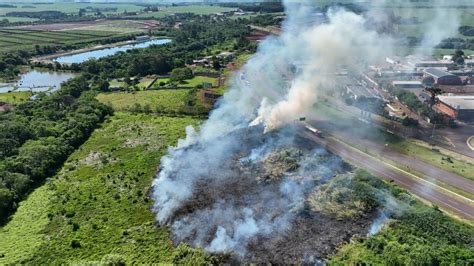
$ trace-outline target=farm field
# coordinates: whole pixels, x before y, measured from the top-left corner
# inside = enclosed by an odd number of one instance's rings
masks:
[[[187,263],[191,257],[194,263],[199,262],[204,263],[203,251],[190,249],[183,245],[176,249],[172,246],[167,229],[155,227],[154,215],[150,210],[152,203],[148,198],[151,184],[161,157],[166,153],[168,146],[176,145],[178,139],[184,137],[184,128],[188,125],[197,125],[201,120],[187,117],[180,118],[152,116],[141,114],[117,113],[104,123],[100,129],[95,130],[90,139],[71,155],[59,173],[33,192],[21,205],[10,222],[0,229],[0,265],[22,263],[38,265],[80,263],[78,264],[103,263],[112,258],[118,258],[129,264],[133,262],[141,264],[158,263]]]
[[[17,104],[28,100],[32,95],[32,93],[28,91],[23,91],[21,92],[16,92],[0,93],[0,102],[4,102],[13,104]]]
[[[58,24],[42,25],[37,25],[26,27],[20,27],[0,28],[0,52],[22,49],[32,49],[37,45],[67,45],[91,43],[115,37],[124,36],[128,34],[141,32],[145,30],[147,26],[140,22],[136,23],[133,21],[103,21],[99,23]],[[64,30],[58,30],[55,28],[61,28]]]
[[[7,19],[10,23],[21,22],[34,22],[40,20],[36,18],[20,17],[4,16],[0,16],[0,20]]]
[[[156,12],[144,13],[134,17],[147,18],[161,18],[171,14],[178,13],[192,13],[200,15],[206,15],[219,12],[227,12],[235,10],[235,8],[222,7],[218,6],[172,6],[168,7],[163,7],[160,11]]]
[[[153,112],[159,113],[178,114],[192,114],[196,112],[201,112],[200,104],[194,104],[196,94],[195,91],[187,89],[168,89],[166,90],[153,90],[141,91],[130,93],[124,92],[102,93],[96,97],[100,102],[112,106],[113,110],[120,111]],[[146,107],[148,111],[144,110]]]
[[[78,13],[80,9],[86,9],[88,7],[95,9],[116,8],[116,11],[104,11],[103,14],[120,14],[126,12],[135,12],[139,11],[143,8],[135,4],[117,3],[112,4],[100,3],[76,3],[71,3],[11,3],[7,3],[16,6],[16,8],[10,8],[2,7],[0,10],[0,16],[3,16],[9,12],[27,12],[50,11],[58,11],[63,12],[67,14],[71,14]],[[95,11],[85,12],[85,16],[92,16],[95,12]]]

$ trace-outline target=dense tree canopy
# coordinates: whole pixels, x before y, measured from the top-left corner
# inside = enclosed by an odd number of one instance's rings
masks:
[[[82,77],[72,79],[64,84],[60,90],[50,96],[44,95],[37,100],[23,103],[19,105],[12,112],[0,113],[0,220],[5,218],[10,212],[16,208],[16,204],[30,191],[32,187],[54,173],[71,152],[87,139],[93,129],[112,111],[107,107],[94,99],[95,92],[89,91],[89,82]]]

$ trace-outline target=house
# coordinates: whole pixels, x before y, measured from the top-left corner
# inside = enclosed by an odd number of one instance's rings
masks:
[[[235,53],[234,52],[230,52],[226,51],[228,52],[221,52],[220,54],[216,55],[216,58],[221,59],[232,59],[235,55]]]
[[[446,95],[438,95],[438,101],[435,106],[438,110],[451,117],[462,121],[469,122],[474,122],[474,95],[455,95],[450,94]]]
[[[206,58],[202,58],[202,59],[193,60],[193,64],[197,66],[206,66],[210,64],[210,60]]]
[[[431,76],[434,80],[436,84],[441,85],[462,85],[462,81],[461,78],[455,75],[448,72],[444,71],[434,68],[428,68],[424,70],[423,69],[424,77],[428,77]]]

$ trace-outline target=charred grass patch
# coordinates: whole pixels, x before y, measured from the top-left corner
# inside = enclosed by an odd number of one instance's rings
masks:
[[[160,159],[165,153],[168,146],[176,144],[177,139],[183,137],[185,125],[200,123],[198,119],[190,118],[163,117],[140,114],[117,113],[94,132],[90,139],[71,155],[59,173],[27,198],[8,224],[0,230],[0,264],[19,263],[38,264],[59,264],[99,262],[113,258],[129,263],[149,264],[153,262],[178,263],[190,260],[203,263],[205,258],[204,253],[200,250],[192,250],[185,246],[180,246],[175,250],[170,241],[167,228],[156,228],[149,198],[150,187]]]

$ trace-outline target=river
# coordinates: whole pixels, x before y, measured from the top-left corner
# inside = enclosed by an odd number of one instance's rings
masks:
[[[53,59],[53,61],[56,61],[60,63],[81,63],[87,60],[92,58],[96,58],[96,59],[112,55],[122,51],[126,51],[131,49],[144,48],[148,47],[152,45],[159,45],[166,44],[172,41],[169,39],[154,39],[148,41],[137,43],[128,44],[121,46],[106,48],[84,52],[75,54],[67,55],[59,57]]]

